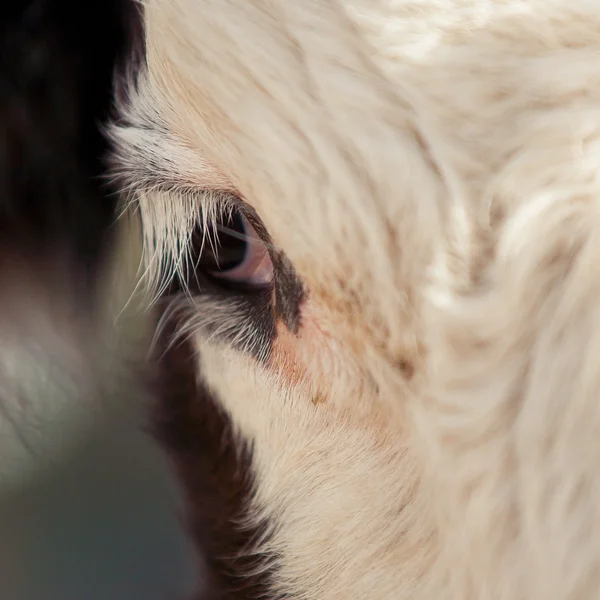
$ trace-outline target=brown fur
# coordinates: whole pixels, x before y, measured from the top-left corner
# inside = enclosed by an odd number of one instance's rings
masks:
[[[247,528],[239,527],[247,518],[247,498],[251,491],[253,479],[250,448],[237,442],[231,423],[222,409],[215,401],[211,392],[196,374],[193,348],[187,340],[173,346],[171,337],[174,333],[168,329],[165,333],[160,374],[157,383],[159,402],[153,421],[153,428],[157,438],[171,456],[175,470],[186,493],[187,514],[186,520],[194,540],[202,550],[205,562],[200,563],[199,573],[204,581],[201,597],[217,600],[223,598],[249,599],[262,597],[261,592],[269,587],[269,573],[262,568],[252,575],[261,560],[252,555],[252,550],[259,538],[265,535],[265,527],[257,524]]]

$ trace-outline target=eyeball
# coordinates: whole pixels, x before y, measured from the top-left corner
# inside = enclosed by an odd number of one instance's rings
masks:
[[[247,218],[241,212],[235,211],[230,215],[226,216],[214,226],[215,232],[213,244],[205,244],[205,249],[211,251],[212,257],[203,257],[202,263],[206,274],[232,284],[238,284],[248,288],[263,288],[272,284],[274,277],[274,268],[267,248]]]

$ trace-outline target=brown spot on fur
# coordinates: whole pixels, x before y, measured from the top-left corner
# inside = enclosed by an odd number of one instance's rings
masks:
[[[317,405],[326,403],[327,400],[325,394],[320,391],[319,391],[313,395],[312,401],[313,405]]]
[[[415,372],[415,368],[412,362],[406,359],[400,359],[398,362],[398,367],[406,379],[409,380],[413,378]]]

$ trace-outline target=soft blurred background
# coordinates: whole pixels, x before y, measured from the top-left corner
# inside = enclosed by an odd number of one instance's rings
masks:
[[[150,321],[136,296],[140,247],[136,221],[122,220],[121,244],[114,257],[115,268],[107,275],[107,310],[115,327],[113,361],[107,365],[103,391],[94,397],[68,401],[40,379],[40,402],[21,419],[8,419],[0,413],[0,600],[175,600],[188,598],[194,580],[195,570],[189,546],[179,522],[180,500],[163,455],[145,430],[149,399],[136,383],[131,371],[148,350]]]

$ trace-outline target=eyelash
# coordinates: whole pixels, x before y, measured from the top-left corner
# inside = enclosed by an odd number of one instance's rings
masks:
[[[279,318],[292,333],[297,331],[301,321],[300,307],[305,297],[305,290],[292,265],[284,254],[272,245],[269,236],[257,215],[238,198],[222,197],[217,209],[213,203],[209,218],[195,218],[197,225],[188,240],[187,251],[179,254],[180,267],[175,278],[169,277],[160,294],[164,301],[161,322],[175,321],[176,328],[185,336],[200,330],[209,338],[218,339],[254,356],[260,361],[268,357],[276,329],[275,324]],[[248,239],[253,240],[254,247],[268,263],[266,271],[269,275],[253,278],[260,261],[251,262],[250,269],[238,270],[247,249]],[[229,263],[220,261],[227,246],[235,252],[229,255]],[[190,210],[199,204],[190,202]]]
[[[252,212],[228,204],[209,219],[198,219],[196,227],[191,236],[184,268],[168,289],[160,323],[174,322],[178,335],[185,336],[201,331],[207,339],[221,340],[263,362],[269,354],[271,342],[275,334],[276,295],[275,290],[275,270],[271,261],[272,250],[267,235],[258,219]],[[253,277],[260,261],[253,260],[257,255],[268,262],[267,268],[256,281]],[[249,258],[248,251],[253,253]]]

